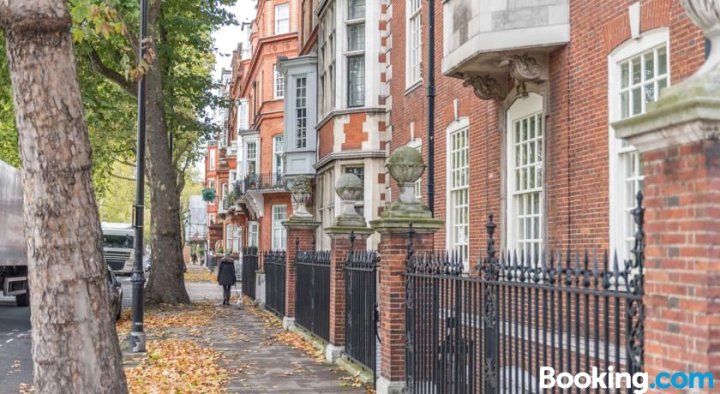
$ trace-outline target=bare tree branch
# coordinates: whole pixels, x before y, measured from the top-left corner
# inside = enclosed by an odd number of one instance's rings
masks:
[[[134,178],[132,178],[119,175],[112,173],[109,174],[109,175],[115,178],[128,181],[134,182],[137,180]]]
[[[96,50],[93,49],[88,55],[94,69],[111,81],[118,85],[134,97],[137,95],[135,83],[130,82],[122,75],[113,69],[104,64]]]

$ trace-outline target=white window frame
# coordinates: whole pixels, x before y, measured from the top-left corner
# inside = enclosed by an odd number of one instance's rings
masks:
[[[211,170],[215,170],[216,166],[215,148],[209,151],[209,169]]]
[[[469,140],[469,117],[462,117],[448,125],[446,132],[446,144],[447,148],[446,167],[446,195],[447,221],[446,244],[448,250],[459,253],[465,266],[466,271],[469,266],[469,252],[470,224],[469,201],[470,191],[469,173],[470,169],[469,162],[470,157],[469,152],[470,147]],[[453,154],[458,152],[452,148],[452,142],[454,137],[460,133],[465,133],[466,143],[465,148],[467,156],[465,162],[460,164],[458,168],[454,167]],[[461,171],[467,171],[465,178],[465,185],[460,187],[454,187],[453,178],[455,174],[461,176]],[[454,198],[462,193],[466,193],[466,198],[465,205],[456,206]],[[464,208],[466,212],[465,223],[460,222],[457,213]],[[459,235],[458,228],[464,228],[465,235],[465,239],[459,242]]]
[[[283,99],[284,97],[285,84],[284,79],[284,75],[280,72],[278,64],[274,64],[274,99]]]
[[[368,71],[366,55],[367,41],[367,26],[366,22],[367,14],[367,1],[365,1],[365,14],[361,17],[350,19],[349,12],[349,1],[345,9],[345,39],[343,44],[345,51],[345,66],[346,70],[345,77],[345,87],[346,93],[345,95],[346,107],[351,108],[364,107],[367,102],[367,95],[368,89],[366,88]],[[361,102],[353,103],[350,102],[351,93],[350,70],[350,59],[360,59],[363,66],[362,74],[362,82],[356,85],[363,87]],[[349,28],[363,24],[364,30],[362,48],[358,49],[350,49],[349,44]]]
[[[286,250],[287,246],[287,232],[286,228],[282,224],[287,218],[287,205],[272,205],[272,209],[271,213],[272,217],[271,248],[274,250]],[[278,212],[284,211],[284,218],[279,218]]]
[[[238,253],[241,251],[242,247],[242,228],[236,224],[233,229],[232,240],[232,252],[234,253]]]
[[[406,50],[405,63],[406,88],[410,88],[417,84],[421,79],[422,45],[422,0],[406,0],[406,41],[405,46]]]
[[[237,110],[237,114],[238,122],[237,120],[238,127],[238,131],[243,130],[247,130],[249,126],[248,109],[248,103],[247,99],[240,99]]]
[[[635,148],[616,137],[612,123],[623,118],[620,93],[624,90],[621,86],[621,64],[628,60],[644,54],[664,45],[667,61],[666,87],[671,85],[671,69],[669,28],[664,27],[645,32],[638,38],[630,40],[622,44],[610,53],[608,57],[608,102],[609,130],[608,134],[609,172],[609,241],[610,251],[617,253],[619,259],[631,258],[631,244],[633,240],[631,236],[635,231],[630,211],[632,209],[627,202],[627,191],[625,181],[634,183],[635,188],[641,188],[644,175],[640,174],[633,178],[626,178],[622,175],[624,162],[620,155],[629,156],[634,160],[637,171],[641,172],[639,155],[631,154]],[[632,115],[632,110],[628,110],[627,118],[636,116],[646,111],[646,102],[641,100],[642,109],[639,114]],[[645,64],[641,61],[641,86],[644,81]],[[660,95],[655,82],[655,96]],[[658,59],[654,54],[656,71]],[[632,77],[632,70],[630,70],[630,80]]]
[[[232,253],[233,229],[234,226],[231,224],[227,224],[225,227],[224,253]]]
[[[274,31],[276,35],[281,34],[290,33],[290,3],[284,3],[280,4],[274,6]],[[280,15],[280,10],[285,10],[285,15]],[[286,23],[281,26],[281,22]]]
[[[545,225],[546,215],[545,211],[546,159],[546,150],[547,132],[544,112],[543,97],[532,92],[526,97],[517,99],[507,112],[506,157],[505,169],[506,183],[506,248],[518,252],[518,259],[523,248],[520,242],[525,244],[539,243],[536,257],[534,250],[524,257],[526,262],[530,262],[541,254],[546,241],[546,230]],[[514,126],[516,120],[528,119],[538,115],[541,122],[542,138],[540,151],[542,162],[536,163],[536,170],[540,171],[542,179],[540,187],[535,190],[526,190],[520,193],[516,193],[516,176],[515,131]],[[520,212],[516,207],[516,194],[523,194],[528,195],[532,193],[538,193],[539,198],[538,205],[540,214],[526,215],[525,219],[532,220],[532,216],[539,220],[538,227],[539,234],[533,234],[532,241],[526,240],[520,241],[518,234],[519,228],[517,222],[520,218],[516,215]],[[533,141],[537,143],[537,137]]]
[[[284,134],[279,134],[272,137],[272,141],[273,149],[273,163],[272,172],[274,177],[281,177],[284,172]]]
[[[248,246],[251,247],[258,247],[259,241],[259,226],[257,221],[249,221],[248,224]]]
[[[308,79],[306,74],[295,78],[295,118],[296,122],[295,147],[297,149],[303,149],[307,148],[308,131],[307,128],[308,110],[307,81]],[[300,86],[299,83],[302,79],[304,85]]]
[[[228,192],[228,184],[224,182],[221,186],[221,199],[219,202],[223,212],[224,211],[228,208],[225,205],[225,199]]]
[[[258,140],[251,140],[247,141],[245,151],[246,149],[245,155],[245,159],[246,167],[245,171],[246,175],[251,175],[250,168],[250,163],[253,162],[255,163],[255,169],[254,174],[258,174],[259,170],[258,165],[259,161]],[[254,150],[250,150],[250,146],[254,146]],[[255,155],[249,155],[252,151]]]

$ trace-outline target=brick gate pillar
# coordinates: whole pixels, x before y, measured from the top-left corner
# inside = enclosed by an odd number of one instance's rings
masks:
[[[355,250],[365,250],[367,238],[374,232],[367,225],[363,216],[359,215],[355,208],[355,203],[363,198],[363,183],[356,175],[347,173],[341,176],[336,182],[335,189],[342,202],[340,213],[336,218],[333,226],[324,230],[331,237],[330,264],[330,343],[326,348],[325,356],[328,361],[334,362],[344,350],[345,342],[345,318],[346,308],[345,275],[344,268],[351,248]]]
[[[432,218],[428,208],[416,201],[414,193],[414,183],[422,174],[425,168],[420,154],[415,149],[404,147],[396,150],[388,160],[387,167],[391,175],[400,187],[399,201],[393,202],[383,213],[380,219],[371,222],[371,227],[382,235],[379,247],[380,260],[380,324],[379,333],[381,340],[379,377],[376,385],[378,394],[393,393],[401,393],[405,386],[405,354],[406,346],[405,323],[405,274],[409,247],[415,250],[427,250],[432,249],[434,233],[442,227],[443,221]],[[408,242],[412,233],[412,243]]]
[[[701,5],[702,0],[688,0],[684,4],[689,15],[712,41],[712,51],[705,66],[693,76],[677,85],[666,89],[645,115],[614,124],[618,137],[624,138],[640,150],[645,170],[645,211],[646,254],[644,288],[645,320],[644,367],[652,380],[660,371],[709,372],[720,379],[720,260],[720,149],[720,24],[719,15]]]
[[[316,230],[321,223],[315,220],[313,216],[307,211],[306,204],[311,199],[312,186],[310,178],[302,176],[294,179],[290,189],[293,202],[293,214],[288,221],[282,222],[287,231],[286,266],[285,303],[285,315],[283,318],[283,327],[287,329],[294,325],[295,317],[295,301],[296,277],[295,260],[298,250],[315,250],[315,236]]]

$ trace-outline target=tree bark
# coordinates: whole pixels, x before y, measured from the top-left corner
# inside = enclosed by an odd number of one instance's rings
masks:
[[[0,23],[6,32],[7,56],[11,75],[22,166],[25,230],[27,236],[35,390],[40,393],[126,393],[127,389],[118,340],[107,297],[106,267],[102,255],[101,230],[91,176],[91,155],[88,131],[85,122],[70,33],[71,20],[63,0],[32,0],[14,1],[0,0]]]
[[[151,225],[152,267],[145,293],[145,299],[148,304],[165,303],[189,303],[189,298],[184,284],[181,236],[180,205],[176,173],[169,144],[164,106],[164,98],[161,68],[159,64],[154,64],[145,76],[147,95],[147,165],[150,182],[151,206]],[[150,44],[151,49],[157,53],[156,46],[161,0],[151,0],[148,24],[150,35],[153,39]]]

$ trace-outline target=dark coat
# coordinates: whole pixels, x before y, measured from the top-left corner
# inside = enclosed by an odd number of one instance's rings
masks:
[[[217,280],[220,285],[232,285],[236,284],[236,272],[234,264],[234,260],[228,257],[224,257],[220,262],[218,272]]]

